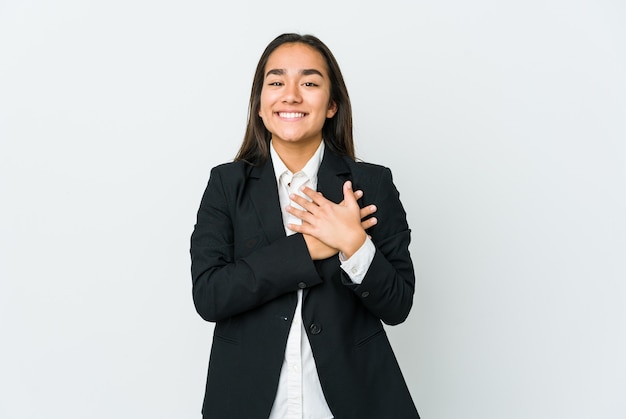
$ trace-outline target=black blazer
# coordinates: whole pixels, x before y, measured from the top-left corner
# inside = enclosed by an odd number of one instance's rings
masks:
[[[405,213],[389,169],[335,155],[327,147],[318,174],[318,189],[328,199],[338,203],[343,199],[342,187],[345,180],[352,180],[354,190],[364,190],[364,204],[376,203],[378,224],[368,230],[377,251],[362,284],[354,285],[342,270],[337,256],[320,261],[312,261],[301,233],[286,237],[279,202],[276,179],[271,161],[257,167],[240,161],[214,167],[201,202],[191,240],[193,298],[197,311],[205,320],[216,323],[210,358],[203,410],[204,418],[259,419],[268,417],[276,394],[287,338],[297,301],[296,290],[303,289],[302,317],[312,349],[324,395],[336,419],[406,419],[419,417],[381,322],[391,325],[403,322],[411,309],[414,291],[414,271],[408,248],[411,237]]]

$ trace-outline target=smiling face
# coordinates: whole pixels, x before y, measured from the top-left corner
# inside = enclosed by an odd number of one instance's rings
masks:
[[[259,114],[266,128],[271,134],[275,147],[280,148],[297,146],[316,149],[322,139],[322,128],[327,118],[332,118],[337,110],[337,105],[330,100],[330,82],[325,61],[322,55],[312,47],[301,43],[286,43],[277,48],[269,57],[264,70],[264,80],[260,98]]]

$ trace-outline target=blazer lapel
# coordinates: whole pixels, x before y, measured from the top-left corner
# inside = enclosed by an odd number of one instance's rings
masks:
[[[343,185],[346,180],[350,179],[350,171],[349,167],[342,157],[335,154],[326,147],[324,155],[318,172],[318,182],[317,189],[328,199],[336,203],[343,201]]]
[[[271,157],[263,165],[251,167],[249,176],[250,180],[249,185],[251,197],[259,219],[270,243],[285,236],[282,214],[279,201],[277,185]],[[343,159],[326,148],[318,173],[318,182],[317,189],[328,199],[336,203],[342,202],[343,198],[342,186],[344,182],[350,178],[350,172],[349,167]]]
[[[285,233],[279,201],[277,185],[272,163],[269,157],[265,164],[261,166],[254,166],[251,168],[249,185],[250,195],[259,218],[269,243],[271,243],[285,236]]]

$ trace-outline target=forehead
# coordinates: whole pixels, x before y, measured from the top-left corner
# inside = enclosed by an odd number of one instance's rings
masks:
[[[316,69],[326,76],[327,72],[327,67],[326,62],[322,54],[314,48],[308,45],[300,43],[287,43],[278,47],[271,53],[265,66],[265,75],[269,71],[275,69],[285,70],[288,72],[298,72],[304,69]]]

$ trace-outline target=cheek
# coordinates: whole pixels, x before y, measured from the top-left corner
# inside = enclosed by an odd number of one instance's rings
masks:
[[[259,115],[262,116],[267,114],[272,111],[271,110],[271,97],[267,97],[269,96],[265,93],[262,93],[260,97],[259,108]]]
[[[265,102],[262,98],[259,104],[259,108],[258,112],[259,116],[263,117],[266,112],[266,107]]]

